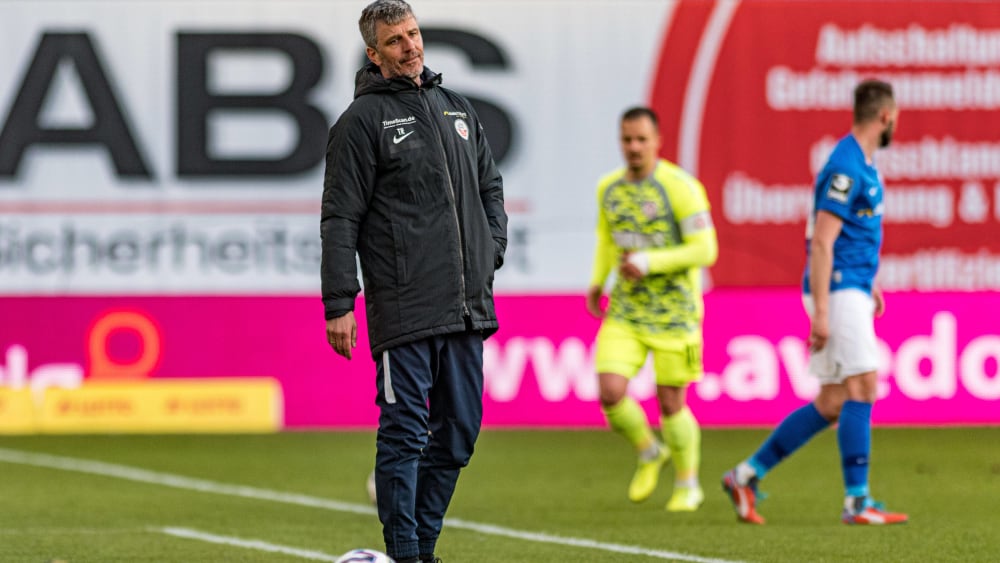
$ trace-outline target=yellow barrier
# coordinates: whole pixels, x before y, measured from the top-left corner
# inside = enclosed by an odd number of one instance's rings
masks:
[[[10,388],[0,387],[0,434],[29,434],[37,431],[35,410],[30,389],[24,388],[15,390]]]
[[[168,379],[164,378],[125,383],[87,383],[76,389],[51,388],[46,390],[40,409],[36,413],[36,429],[42,433],[91,433],[114,432],[128,433],[247,432],[276,432],[283,426],[283,399],[280,384],[271,378]]]

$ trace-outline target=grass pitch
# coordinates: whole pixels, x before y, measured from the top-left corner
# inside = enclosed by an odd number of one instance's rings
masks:
[[[662,510],[671,491],[672,471],[669,466],[653,499],[637,505],[626,500],[626,490],[635,459],[622,439],[606,431],[484,431],[470,466],[463,472],[437,552],[448,563],[674,561],[714,562],[925,561],[997,561],[1000,546],[1000,427],[939,429],[876,428],[873,437],[872,485],[875,496],[911,516],[910,524],[891,527],[850,527],[839,523],[842,489],[834,432],[827,431],[770,474],[761,487],[771,495],[759,507],[769,523],[761,528],[738,523],[717,481],[727,468],[750,453],[767,434],[767,430],[704,430],[702,477],[707,499],[700,511],[675,515]],[[337,555],[355,547],[382,548],[380,527],[364,487],[374,456],[374,432],[315,432],[246,436],[0,436],[0,562],[271,562],[334,561]]]

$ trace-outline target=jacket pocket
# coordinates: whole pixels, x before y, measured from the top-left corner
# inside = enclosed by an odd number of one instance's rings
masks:
[[[400,225],[392,224],[392,230],[394,254],[394,261],[396,270],[397,288],[402,289],[409,280],[407,260],[406,238]]]

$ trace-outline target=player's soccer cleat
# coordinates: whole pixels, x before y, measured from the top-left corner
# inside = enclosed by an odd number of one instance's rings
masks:
[[[670,512],[689,512],[696,511],[700,506],[704,499],[704,495],[700,486],[692,487],[676,487],[669,501],[666,506],[666,510]]]
[[[761,525],[765,523],[765,519],[756,512],[756,505],[758,496],[757,487],[757,478],[753,476],[746,485],[739,485],[735,470],[731,470],[723,476],[722,487],[727,494],[735,509],[738,519],[742,522]]]
[[[648,461],[640,461],[630,484],[628,491],[628,498],[633,502],[641,502],[649,498],[653,493],[658,483],[659,477],[661,470],[671,456],[668,448],[661,444],[659,454],[655,459]]]
[[[887,511],[882,504],[871,500],[867,497],[849,497],[845,502],[845,507],[842,516],[842,522],[846,524],[869,525],[889,525],[906,523],[909,515],[902,513],[895,513]]]

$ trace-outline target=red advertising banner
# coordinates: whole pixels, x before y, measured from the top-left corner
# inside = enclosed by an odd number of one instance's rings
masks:
[[[680,3],[665,37],[650,101],[663,118],[664,155],[697,175],[707,187],[720,240],[720,259],[711,272],[717,286],[796,285],[804,263],[804,221],[811,208],[812,182],[837,139],[850,130],[853,87],[862,79],[875,76],[893,84],[901,114],[893,144],[875,157],[885,182],[885,242],[879,282],[888,290],[965,291],[1000,290],[1000,129],[996,111],[1000,106],[1000,3],[972,1],[935,2],[725,1]]]

